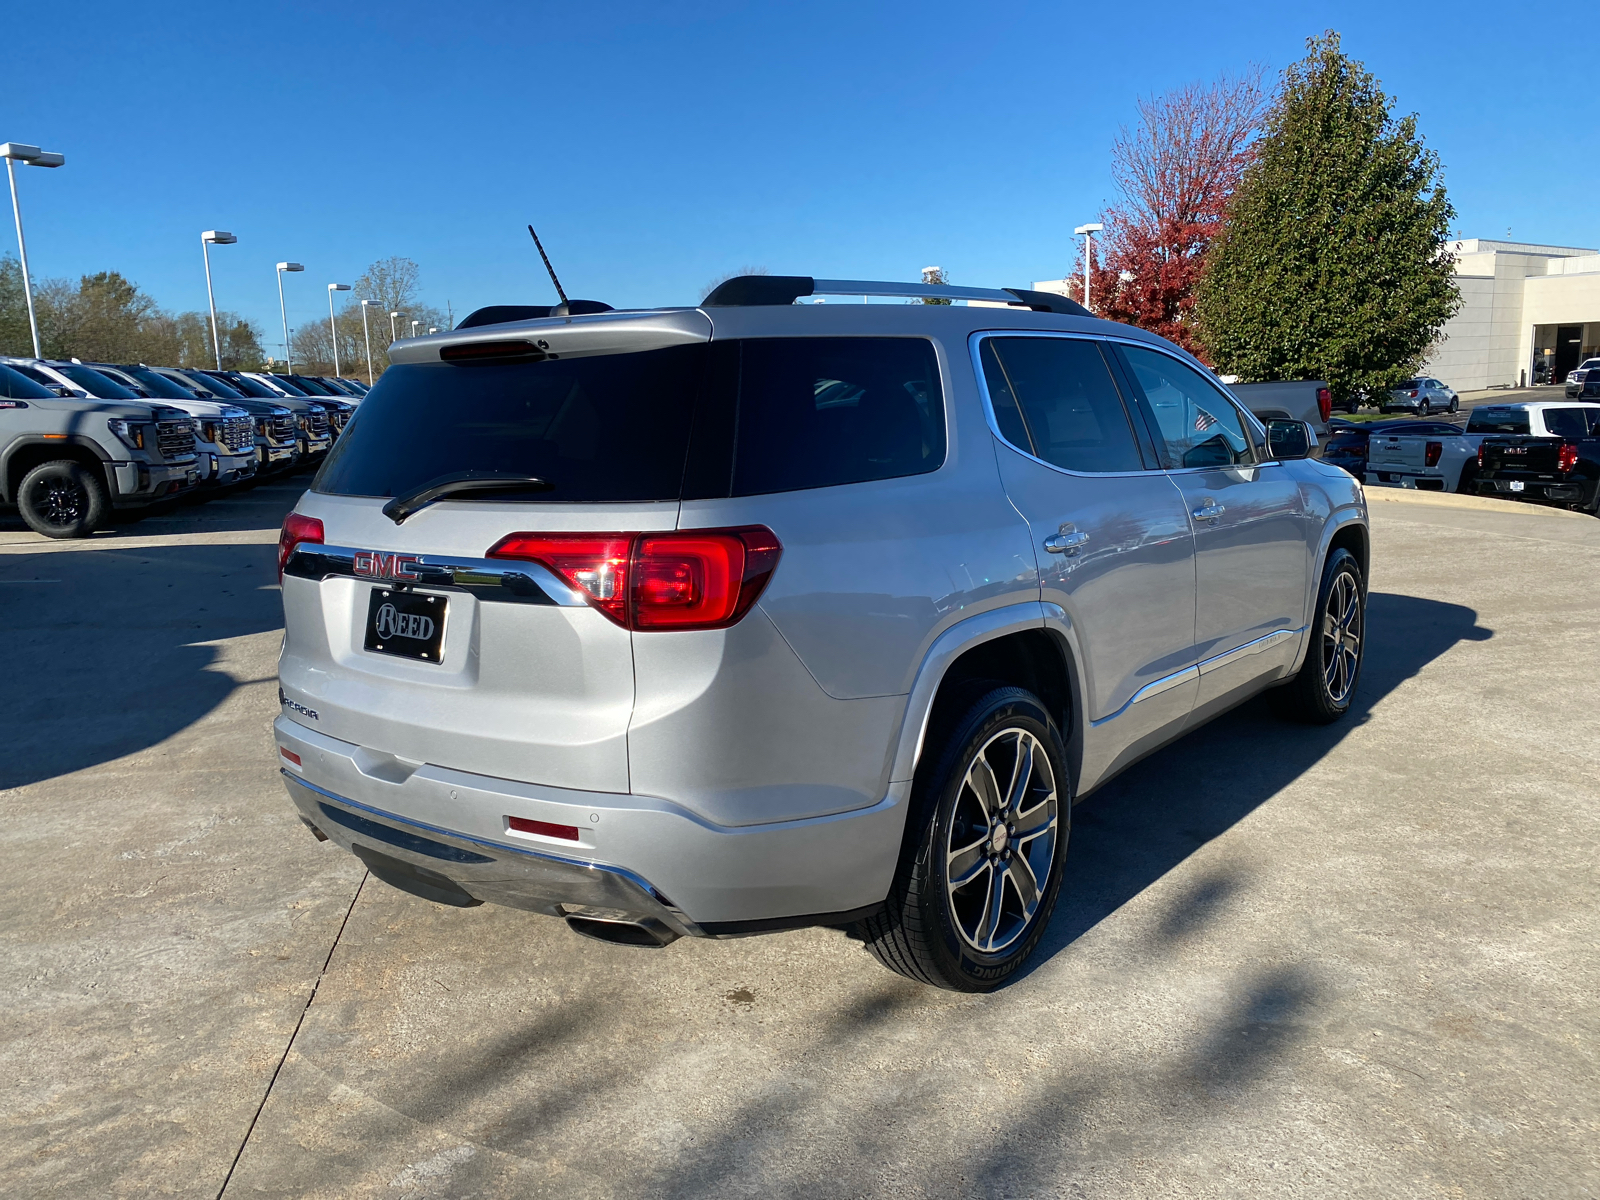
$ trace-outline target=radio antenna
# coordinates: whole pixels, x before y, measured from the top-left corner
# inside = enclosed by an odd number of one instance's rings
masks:
[[[548,257],[532,225],[530,223],[527,228],[543,261],[545,267],[548,272],[563,305],[568,305],[568,299],[559,281]]]

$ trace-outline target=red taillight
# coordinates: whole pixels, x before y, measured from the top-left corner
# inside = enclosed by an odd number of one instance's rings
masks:
[[[1477,452],[1477,464],[1480,468],[1484,466],[1484,447],[1481,443]]]
[[[1321,420],[1325,423],[1331,418],[1332,408],[1331,392],[1329,388],[1324,387],[1317,389],[1317,404]]]
[[[280,536],[278,560],[278,577],[281,584],[286,564],[295,547],[302,543],[322,544],[324,540],[324,528],[321,520],[290,512],[285,518]]]
[[[1563,473],[1569,472],[1575,469],[1578,461],[1579,448],[1577,444],[1571,443],[1563,443],[1558,451],[1557,460],[1557,471]]]
[[[1419,392],[1417,389],[1412,389],[1407,392],[1408,397],[1414,398],[1418,396]]]
[[[580,838],[578,827],[516,817],[507,817],[509,828],[516,831],[554,838],[576,841]]]
[[[1442,453],[1442,442],[1429,441],[1425,445],[1425,465],[1429,467],[1438,466]]]
[[[770,530],[760,526],[719,530],[691,530],[643,534],[510,534],[489,550],[488,557],[540,562],[582,593],[589,603],[622,627],[638,630],[697,630],[723,628],[736,624],[754,604],[770,577],[781,554],[781,545]]]

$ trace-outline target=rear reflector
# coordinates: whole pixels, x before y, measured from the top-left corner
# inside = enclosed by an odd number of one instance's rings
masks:
[[[686,530],[659,533],[573,534],[515,533],[507,536],[486,553],[491,558],[536,561],[552,570],[615,623],[633,630],[706,630],[735,625],[756,602],[776,567],[782,548],[775,535],[763,525],[730,529]]]
[[[545,358],[546,354],[532,342],[524,340],[501,340],[460,343],[443,347],[440,351],[441,360],[452,362],[491,359],[519,358],[537,360]]]
[[[302,766],[302,761],[299,755],[281,746],[279,748],[281,756],[297,767]]]
[[[558,824],[516,817],[507,817],[509,828],[516,831],[559,839],[575,841],[579,839],[579,827]]]

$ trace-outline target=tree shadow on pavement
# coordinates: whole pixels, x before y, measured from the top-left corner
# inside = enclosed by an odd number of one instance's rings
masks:
[[[0,682],[0,718],[7,732],[7,753],[0,758],[0,789],[12,788],[93,766],[156,745],[209,713],[238,686],[228,674],[214,668],[220,652],[209,642],[282,628],[275,546],[206,544],[143,548],[48,549],[37,554],[10,553],[0,557],[0,627],[6,631],[6,670]]]
[[[1486,641],[1494,632],[1477,624],[1477,612],[1465,606],[1377,591],[1369,596],[1366,655],[1350,714],[1330,726],[1297,723],[1282,716],[1283,694],[1274,688],[1209,723],[1128,769],[1075,807],[1062,895],[1052,922],[1028,970],[1033,971],[1184,860],[1200,846],[1223,833],[1316,764],[1369,715],[1374,705],[1461,641]],[[1197,897],[1197,906],[1176,920],[1198,922],[1219,897]],[[1226,879],[1213,884],[1226,890]]]

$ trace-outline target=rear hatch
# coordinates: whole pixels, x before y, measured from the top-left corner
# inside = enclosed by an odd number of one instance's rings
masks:
[[[1369,471],[1421,474],[1426,466],[1428,437],[1412,434],[1385,434],[1373,432],[1368,439],[1367,463]]]
[[[489,326],[395,345],[392,365],[361,405],[286,526],[286,541],[303,534],[313,538],[290,559],[284,582],[286,633],[279,671],[290,718],[360,747],[378,760],[434,764],[520,781],[601,791],[628,791],[626,735],[635,695],[631,633],[602,603],[616,591],[629,544],[604,535],[672,530],[677,524],[695,403],[704,378],[711,325],[704,313],[689,310],[648,314],[614,314]],[[525,560],[490,556],[517,532],[553,536],[567,554],[559,574]],[[429,484],[457,489],[466,484],[495,490],[450,492],[432,503],[420,496],[399,524],[383,508]],[[503,553],[527,553],[514,542]]]

